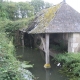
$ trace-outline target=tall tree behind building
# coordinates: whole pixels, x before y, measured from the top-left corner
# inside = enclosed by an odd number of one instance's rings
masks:
[[[31,0],[32,7],[33,5],[34,7],[35,13],[40,11],[40,10],[44,8],[44,1],[42,0]]]
[[[54,4],[47,3],[49,2],[45,2],[42,0],[31,0],[31,3],[34,8],[35,12],[36,13],[45,8],[47,8],[53,5]]]
[[[22,19],[23,18],[30,17],[34,15],[34,7],[28,2],[19,2],[18,5],[19,13],[19,17],[20,15]]]

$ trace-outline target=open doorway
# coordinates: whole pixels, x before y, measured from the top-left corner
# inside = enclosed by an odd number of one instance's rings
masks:
[[[68,34],[66,33],[53,33],[55,34],[50,34],[50,49],[61,52],[67,52],[68,50]]]

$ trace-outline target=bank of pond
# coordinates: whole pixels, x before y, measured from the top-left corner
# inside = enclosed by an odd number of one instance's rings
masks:
[[[16,52],[15,48],[12,41],[13,41],[13,39],[9,39],[7,38],[5,33],[4,32],[0,32],[0,80],[34,80],[34,77],[30,71],[24,68],[32,67],[32,65],[29,65],[29,64],[25,62],[21,62],[18,60],[17,60],[15,52]]]

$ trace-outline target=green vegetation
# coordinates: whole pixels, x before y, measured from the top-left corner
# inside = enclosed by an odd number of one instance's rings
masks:
[[[3,27],[5,30],[5,32],[11,32],[9,33],[15,32],[15,31],[20,29],[21,28],[28,28],[28,24],[34,19],[34,16],[33,16],[29,18],[25,18],[14,21],[8,21],[10,20],[5,21],[6,23]],[[4,22],[3,20],[2,22]],[[1,23],[1,22],[0,21],[0,23]]]
[[[39,12],[40,10],[44,8],[44,1],[42,0],[32,0],[31,3],[34,7],[35,11],[35,12]]]
[[[62,53],[67,52],[67,45],[65,45],[62,41],[58,41],[60,42],[58,43],[55,42],[50,44],[50,47],[51,49]]]
[[[3,0],[5,1],[1,0],[0,3],[0,19],[5,20],[5,18],[12,20],[17,20],[23,18],[28,18],[34,16],[34,14],[47,7],[50,7],[52,5],[49,3],[47,3],[42,0],[31,0],[31,2],[25,1],[27,2],[20,2],[18,3],[14,2],[10,2]]]
[[[80,53],[63,53],[65,54],[60,54],[55,56],[54,59],[55,61],[61,63],[62,64],[62,68],[61,68],[60,72],[63,73],[68,76],[70,80],[80,80]]]
[[[14,35],[15,31],[19,30],[19,29],[24,27],[28,27],[28,25],[30,22],[34,17],[31,11],[31,15],[30,13],[26,14],[27,15],[27,19],[26,17],[22,18],[21,19],[17,13],[17,11],[19,8],[18,9],[19,5],[17,8],[17,3],[12,2],[8,2],[1,0],[0,1],[0,80],[34,80],[34,77],[31,72],[26,69],[34,66],[33,65],[29,65],[29,64],[25,62],[21,62],[16,59],[15,48],[13,44],[13,38],[12,38]],[[27,9],[26,9],[26,10],[30,11]],[[30,8],[29,5],[28,7]],[[32,12],[32,9],[31,10]]]
[[[59,8],[60,8],[61,4],[57,4],[59,5],[53,6],[47,9],[46,13],[44,15],[44,22],[46,19],[46,23],[49,23],[54,16],[55,16],[55,14]],[[46,25],[45,24],[45,26],[46,26]]]
[[[18,20],[16,19],[26,18],[30,17],[34,15],[34,7],[32,6],[31,5],[29,2],[19,2],[21,3],[10,2],[2,1],[4,2],[0,2],[0,20],[2,17],[2,20],[5,20],[5,18],[12,20]]]
[[[13,39],[11,39],[14,35],[15,32],[21,28],[27,27],[25,28],[27,28],[29,24],[34,18],[34,14],[43,9],[47,7],[48,7],[52,6],[48,3],[44,3],[44,1],[42,0],[31,0],[31,2],[21,2],[17,3],[13,2],[9,2],[1,0],[0,1],[0,80],[35,80],[32,78],[34,78],[31,73],[27,70],[24,68],[32,67],[34,66],[24,63],[26,62],[21,62],[16,59],[15,50],[13,43]],[[75,54],[71,53],[66,53],[64,54],[60,54],[54,57],[55,61],[59,62],[63,65],[62,66],[61,72],[66,74],[70,79],[71,80],[80,80],[80,53]],[[44,23],[44,26],[48,26],[48,24],[53,17],[55,16],[55,12],[57,11],[60,6],[60,3],[59,5],[51,7],[50,9],[49,7],[46,14],[46,10],[47,9],[43,10],[44,15],[40,16],[39,19],[41,20],[39,24],[42,23],[40,26],[43,26]],[[58,47],[60,48],[56,47],[59,49],[59,48],[61,49],[65,46],[60,47],[62,48]],[[46,23],[44,22],[45,20],[46,22]],[[42,32],[44,30],[43,28]],[[54,15],[53,13],[54,11]]]
[[[32,79],[33,80],[33,76],[32,75],[29,71],[24,69],[25,68],[32,67],[32,66],[27,64],[27,65],[21,62],[20,62],[16,59],[15,50],[15,49],[12,43],[12,39],[10,42],[8,38],[6,38],[6,34],[2,32],[0,32],[0,80],[26,80],[26,78],[23,76],[26,75],[27,77],[27,80]]]
[[[40,12],[41,10],[45,8],[48,8],[53,5],[47,2],[42,1],[44,0],[31,0],[31,4],[34,8],[34,13]]]
[[[33,66],[34,65],[29,65],[28,61],[27,63],[25,62],[21,62],[16,59],[15,48],[13,44],[14,38],[15,33],[20,29],[23,28],[27,28],[30,22],[34,19],[34,15],[35,11],[34,8],[39,8],[40,7],[44,5],[42,4],[45,2],[40,3],[41,6],[38,5],[40,4],[36,3],[39,7],[36,6],[37,7],[35,7],[31,4],[34,2],[18,2],[20,3],[11,2],[0,0],[0,80],[34,80],[34,76],[32,75],[30,71],[27,70],[27,68],[32,68]],[[39,11],[41,9],[37,10]],[[35,0],[31,0],[33,1]],[[38,1],[40,0],[36,0]]]

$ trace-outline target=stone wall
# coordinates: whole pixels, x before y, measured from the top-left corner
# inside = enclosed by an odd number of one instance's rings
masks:
[[[80,52],[80,33],[70,33],[68,36],[68,52],[76,52],[74,53]]]

